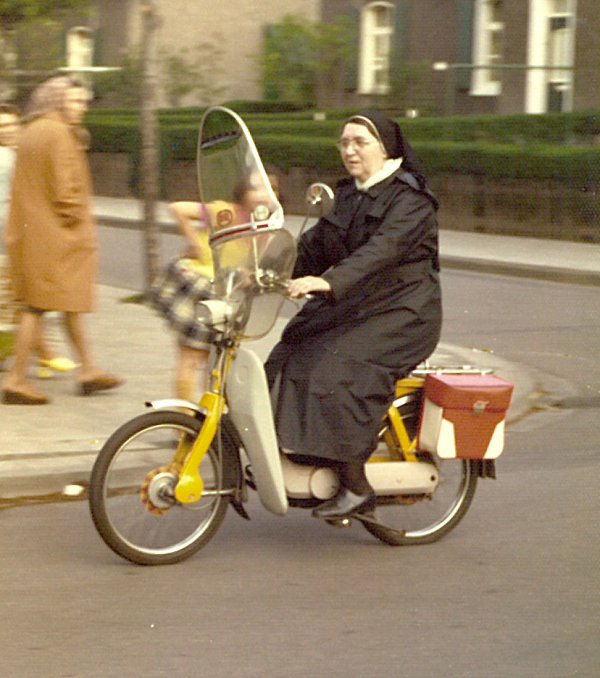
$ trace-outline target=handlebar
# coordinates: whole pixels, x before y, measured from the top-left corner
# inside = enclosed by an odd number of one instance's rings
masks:
[[[302,299],[310,300],[314,298],[316,294],[310,293],[306,294],[299,298],[292,298],[289,294],[289,288],[291,281],[290,279],[281,280],[273,271],[268,270],[263,272],[261,276],[257,276],[257,281],[260,287],[264,289],[279,289],[284,296],[295,301]]]

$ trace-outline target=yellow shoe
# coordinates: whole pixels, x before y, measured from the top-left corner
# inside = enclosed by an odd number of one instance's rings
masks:
[[[51,378],[54,372],[68,372],[78,367],[78,364],[65,357],[57,357],[47,360],[42,358],[38,359],[38,370],[37,374],[38,378],[45,379]]]

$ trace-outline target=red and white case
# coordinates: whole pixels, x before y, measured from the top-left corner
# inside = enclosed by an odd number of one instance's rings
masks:
[[[513,384],[493,375],[457,375],[431,374],[426,376],[424,391],[424,402],[422,410],[418,441],[419,449],[435,453],[441,458],[478,459],[495,459],[502,453],[504,446],[504,433],[506,413],[508,409],[513,391]]]

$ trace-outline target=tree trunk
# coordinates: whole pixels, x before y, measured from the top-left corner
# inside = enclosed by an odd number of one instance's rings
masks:
[[[13,29],[0,26],[0,45],[1,49],[0,66],[0,100],[5,101],[11,101],[15,99],[17,94],[15,86],[16,55],[15,42],[15,34]]]
[[[156,61],[156,32],[158,24],[155,2],[151,0],[141,0],[142,22],[141,41],[142,98],[141,105],[141,192],[143,203],[143,213],[145,229],[145,285],[147,290],[160,270],[160,246],[158,225],[156,219],[156,205],[159,195],[158,127],[156,113],[156,90],[157,84]]]

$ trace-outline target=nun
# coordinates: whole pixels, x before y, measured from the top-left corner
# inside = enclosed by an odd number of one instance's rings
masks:
[[[364,465],[375,447],[382,419],[393,400],[396,382],[432,354],[440,337],[442,312],[438,257],[437,200],[428,187],[424,170],[397,123],[377,111],[364,111],[345,120],[337,145],[348,176],[337,184],[332,211],[303,234],[298,244],[298,256],[289,290],[291,298],[311,297],[289,322],[267,360],[266,369],[274,400],[276,426],[281,449],[297,461],[334,467],[340,482],[338,494],[312,510],[315,517],[332,520],[373,511],[376,497],[365,475]]]

